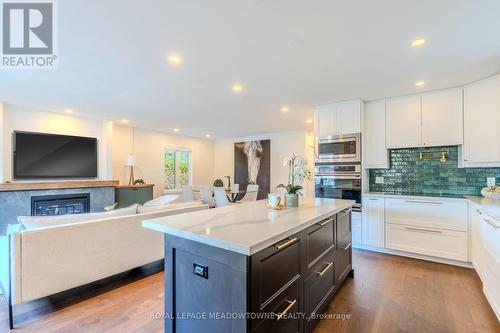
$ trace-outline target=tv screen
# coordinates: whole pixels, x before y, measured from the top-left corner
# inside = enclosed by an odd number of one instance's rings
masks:
[[[66,178],[97,178],[97,139],[93,138],[22,132],[14,132],[14,179]]]

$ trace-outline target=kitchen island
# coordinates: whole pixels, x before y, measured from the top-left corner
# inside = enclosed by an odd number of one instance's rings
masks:
[[[311,332],[318,315],[326,307],[347,277],[352,276],[351,221],[351,208],[356,202],[348,200],[313,199],[302,200],[299,207],[276,210],[268,208],[265,200],[232,205],[226,207],[143,221],[143,226],[165,234],[165,332],[179,333],[190,332]]]

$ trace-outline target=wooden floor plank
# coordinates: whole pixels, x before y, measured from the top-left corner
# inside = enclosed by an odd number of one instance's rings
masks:
[[[315,333],[348,332],[378,332],[389,333],[420,332],[429,333],[482,332],[500,332],[500,325],[483,294],[480,280],[474,270],[390,255],[358,250],[353,250],[353,256],[355,279],[348,279],[335,298],[327,308],[326,313],[351,316],[348,320],[324,320],[318,323]],[[126,283],[114,288],[104,286],[92,293],[90,298],[74,303],[44,299],[16,307],[16,333],[34,332],[45,333],[94,333],[109,332],[158,333],[163,332],[163,320],[153,319],[152,314],[163,312],[163,273],[156,273],[145,278],[129,279]],[[8,332],[7,307],[4,302],[0,307],[0,332]]]

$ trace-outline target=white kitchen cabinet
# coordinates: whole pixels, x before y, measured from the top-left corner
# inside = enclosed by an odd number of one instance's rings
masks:
[[[478,206],[470,204],[469,209],[469,215],[471,235],[471,249],[470,258],[473,265],[481,280],[483,280],[483,274],[482,263],[483,253],[482,230],[482,219],[481,212]]]
[[[476,82],[472,84],[468,85],[464,88],[464,132],[463,163],[464,167],[489,167],[500,166],[500,132],[497,127],[500,122],[500,75]]]
[[[353,211],[352,214],[352,242],[354,247],[359,246],[362,242],[362,216],[360,212],[357,212]]]
[[[380,247],[384,247],[385,243],[385,224],[384,220],[385,216],[384,209],[385,199],[376,197],[363,197],[363,202],[362,234],[362,244]]]
[[[315,135],[320,138],[330,136],[360,133],[361,131],[361,114],[363,105],[360,100],[354,100],[325,105],[316,107],[315,118]]]
[[[364,112],[365,125],[364,128],[364,153],[365,151],[364,159],[366,168],[389,168],[388,150],[386,143],[386,104],[385,100],[369,102],[365,103]]]
[[[483,290],[489,302],[500,321],[500,222],[483,212],[482,215],[482,238],[484,250],[482,271],[483,277]]]
[[[420,95],[414,95],[410,96],[387,99],[386,102],[386,132],[387,148],[400,148],[419,147],[421,143],[421,99]]]
[[[463,107],[462,88],[455,88],[428,93],[421,95],[422,119],[422,146],[438,146],[459,145],[463,145]]]

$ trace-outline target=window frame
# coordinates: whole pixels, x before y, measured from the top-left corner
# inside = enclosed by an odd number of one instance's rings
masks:
[[[193,158],[193,153],[191,149],[187,148],[179,147],[165,146],[163,152],[162,164],[163,172],[163,187],[164,193],[178,193],[182,191],[182,187],[180,188],[175,187],[174,189],[167,189],[165,184],[166,180],[165,167],[165,154],[168,152],[175,152],[174,180],[175,186],[177,186],[177,175],[178,169],[177,169],[179,158],[178,152],[185,152],[189,153],[188,164],[188,186],[192,186],[193,182],[193,171],[192,173],[193,168],[192,164]]]

